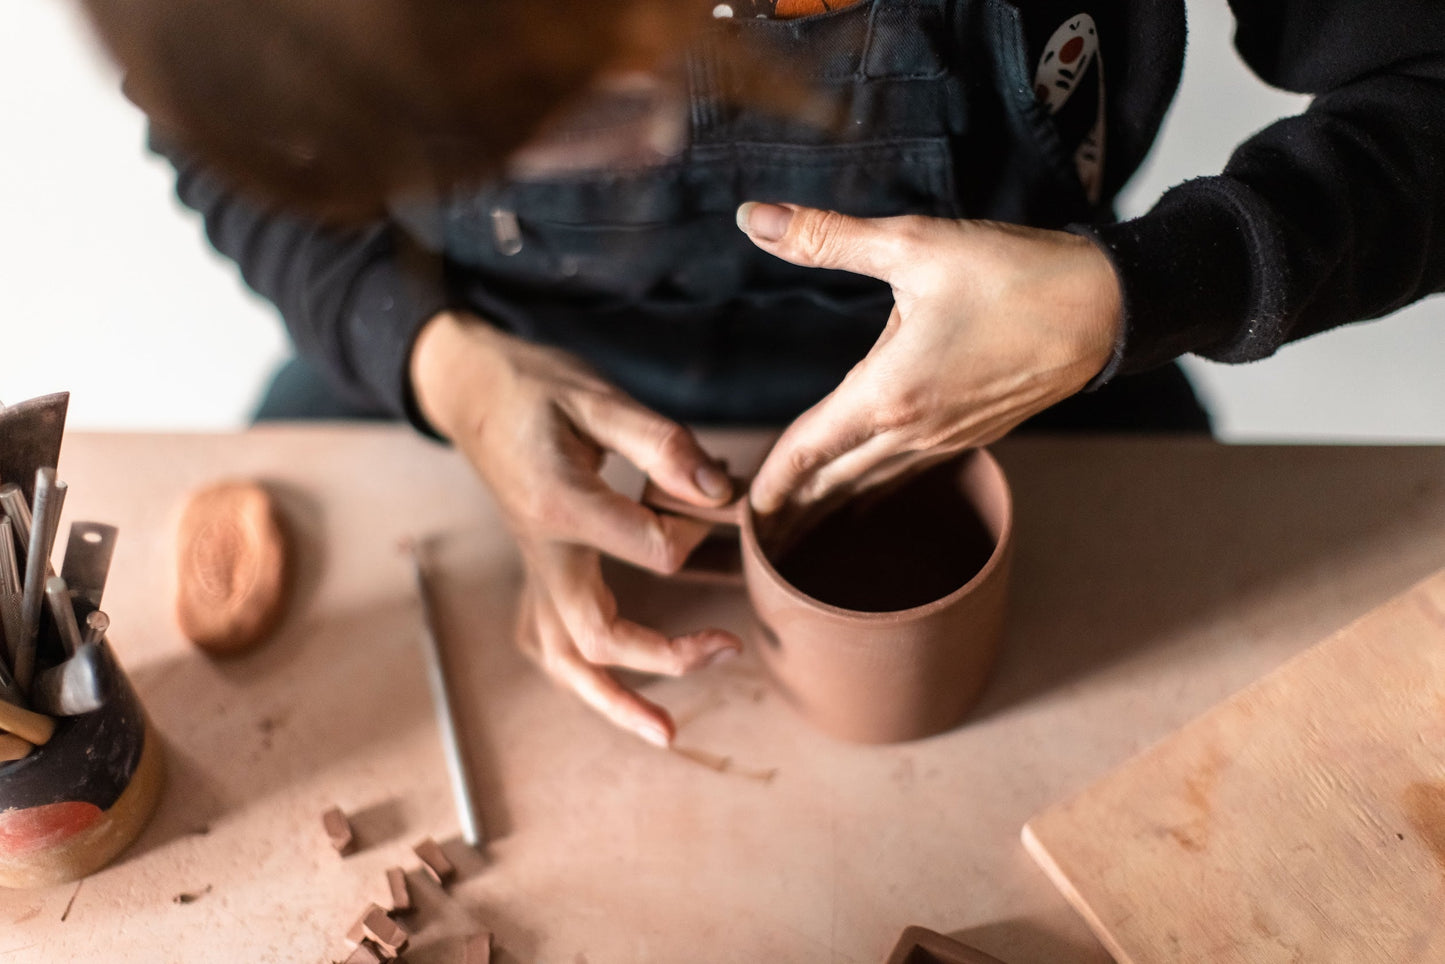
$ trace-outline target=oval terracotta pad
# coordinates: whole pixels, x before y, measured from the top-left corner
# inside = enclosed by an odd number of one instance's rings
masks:
[[[215,654],[239,653],[263,641],[275,625],[284,607],[287,576],[287,545],[273,499],[258,482],[232,480],[215,484],[194,493],[186,504],[179,524],[177,550],[178,580],[176,611],[182,633],[197,645]]]

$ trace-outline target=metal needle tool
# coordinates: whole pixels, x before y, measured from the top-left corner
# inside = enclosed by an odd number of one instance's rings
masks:
[[[437,635],[435,614],[426,576],[425,563],[422,557],[424,546],[410,541],[406,548],[412,562],[414,576],[423,616],[423,641],[426,652],[428,676],[456,809],[464,841],[475,848],[483,843],[482,823],[476,808],[474,785],[467,762],[461,748],[456,719],[443,665],[443,656]]]
[[[104,640],[110,624],[110,619],[104,611],[96,610],[88,614],[86,620],[86,628],[83,638],[83,644],[99,644]]]
[[[0,518],[0,626],[3,630],[7,648],[6,657],[9,666],[13,667],[18,652],[23,623],[20,604],[22,585],[14,541],[15,531],[9,516]]]
[[[22,603],[24,625],[14,668],[14,677],[22,691],[28,691],[34,670],[41,607],[44,596],[44,582],[50,571],[49,560],[67,488],[66,483],[57,480],[54,468],[40,468],[37,473]]]
[[[23,627],[20,610],[20,580],[13,539],[13,528],[8,517],[0,516],[0,629],[5,641],[5,651],[0,654],[0,698],[17,705],[24,705],[23,695],[14,680],[11,669],[14,661]]]
[[[82,639],[74,612],[74,608],[66,581],[61,576],[52,576],[46,581],[45,592],[52,612],[55,616],[63,646],[67,656],[73,656],[81,647]]]
[[[11,522],[21,545],[28,547],[30,528],[30,509],[19,486],[13,482],[0,485],[0,508]]]

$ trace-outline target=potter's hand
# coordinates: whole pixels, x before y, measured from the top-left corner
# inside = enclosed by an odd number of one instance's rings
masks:
[[[523,640],[545,671],[614,723],[659,746],[670,743],[674,727],[666,711],[621,685],[607,667],[681,675],[742,644],[730,632],[707,630],[672,639],[618,616],[616,600],[601,578],[599,550],[656,572],[674,572],[707,532],[702,524],[668,515],[660,516],[611,489],[598,475],[606,451],[615,451],[633,462],[671,495],[698,505],[719,505],[731,495],[728,479],[687,430],[640,406],[566,353],[522,341],[469,316],[445,312],[426,322],[409,362],[417,404],[434,427],[460,448],[490,488],[521,549],[529,580],[521,620]]]
[[[959,451],[996,440],[1026,418],[1082,389],[1109,361],[1121,320],[1120,293],[1112,268],[1100,250],[1084,238],[1066,233],[984,221],[959,221],[913,216],[866,220],[795,206],[745,205],[738,212],[739,224],[760,248],[795,264],[845,270],[884,280],[892,286],[896,305],[878,342],[832,393],[796,420],[781,436],[752,483],[751,500],[759,513],[808,513],[857,491],[881,484]]]

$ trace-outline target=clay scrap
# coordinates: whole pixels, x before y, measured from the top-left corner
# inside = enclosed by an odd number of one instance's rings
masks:
[[[392,867],[387,869],[386,874],[392,901],[392,914],[406,914],[411,912],[414,907],[405,873],[401,867]]]
[[[333,848],[342,856],[346,856],[357,851],[356,839],[351,824],[340,807],[334,806],[322,813],[322,824]]]
[[[200,647],[215,654],[235,654],[259,644],[271,633],[283,610],[287,586],[287,543],[273,499],[264,487],[253,481],[225,481],[193,493],[180,519],[177,543],[178,587],[176,614],[182,633]]]
[[[377,946],[387,959],[395,959],[406,949],[410,936],[406,928],[393,920],[387,912],[374,904],[371,909],[364,915],[361,922],[364,936]]]
[[[428,837],[414,846],[413,851],[421,861],[426,872],[437,884],[444,886],[455,876],[455,867],[434,839]]]
[[[368,941],[364,941],[355,947],[351,953],[345,960],[344,964],[379,964],[386,960],[379,949]]]

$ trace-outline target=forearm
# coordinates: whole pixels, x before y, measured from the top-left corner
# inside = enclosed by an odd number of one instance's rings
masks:
[[[424,322],[445,308],[447,300],[438,262],[410,254],[401,235],[386,223],[353,229],[332,228],[263,208],[236,193],[193,159],[154,141],[152,147],[169,158],[177,169],[177,197],[202,215],[208,239],[221,254],[235,262],[248,286],[277,306],[299,353],[317,365],[344,394],[381,405],[426,430],[411,396],[408,365],[413,343]]]
[[[1173,189],[1144,217],[1116,225],[1075,229],[1092,236],[1113,260],[1123,291],[1126,323],[1105,376],[1152,367],[1188,351],[1231,363],[1265,357],[1287,342],[1346,323],[1384,315],[1445,286],[1445,126],[1445,55],[1415,56],[1409,62],[1375,69],[1330,60],[1335,72],[1305,70],[1299,38],[1281,38],[1291,57],[1270,62],[1269,80],[1324,87],[1306,114],[1278,122],[1239,146],[1222,175],[1190,181]]]

